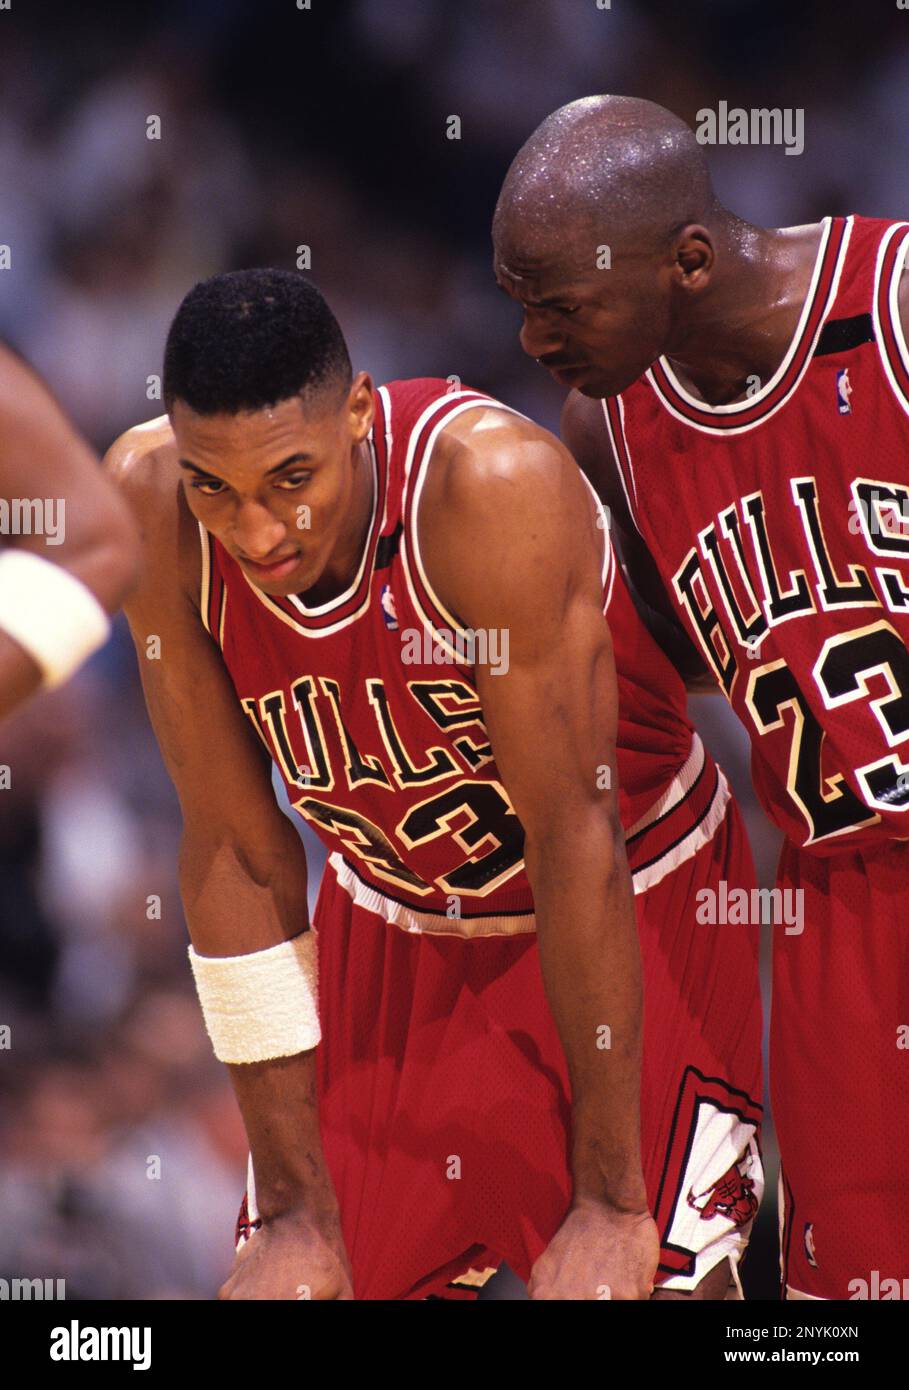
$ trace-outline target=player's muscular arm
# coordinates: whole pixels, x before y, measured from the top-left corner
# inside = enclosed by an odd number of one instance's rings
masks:
[[[571,392],[562,410],[561,438],[609,511],[611,537],[642,619],[679,671],[690,690],[719,691],[716,679],[706,667],[675,613],[658,570],[631,517],[612,447],[604,422],[601,403],[587,398],[577,392]]]
[[[183,818],[179,873],[181,894],[193,945],[199,955],[217,957],[247,955],[294,937],[307,926],[307,875],[303,844],[273,798],[267,757],[243,713],[216,647],[202,626],[196,599],[200,569],[199,531],[183,499],[168,426],[131,430],[110,451],[105,462],[134,509],[141,528],[145,562],[143,580],[125,608],[137,651],[146,704],[162,754],[179,796]],[[315,1050],[229,1069],[251,1147],[262,1228],[243,1248],[221,1297],[296,1298],[299,1285],[309,1285],[313,1298],[351,1297],[335,1196],[322,1154],[316,1097]],[[149,638],[159,638],[160,657],[149,658]]]
[[[9,500],[40,499],[45,510],[52,503],[52,512],[45,511],[45,533],[6,537],[3,544],[26,550],[61,567],[88,588],[110,615],[117,610],[137,575],[139,541],[129,511],[100,470],[97,456],[69,423],[44,385],[12,352],[0,348],[0,497]],[[4,631],[0,631],[0,719],[40,686],[41,672],[34,659]],[[47,531],[52,516],[54,531]]]
[[[571,458],[550,435],[496,412],[472,412],[446,431],[439,468],[433,460],[419,522],[424,564],[443,602],[467,628],[499,632],[508,667],[475,667],[484,718],[501,777],[525,831],[525,862],[534,895],[541,967],[546,991],[566,1056],[572,1085],[572,1161],[575,1200],[565,1224],[536,1267],[530,1289],[534,1297],[595,1299],[604,1284],[619,1298],[647,1297],[658,1254],[655,1230],[649,1218],[640,1157],[641,978],[633,898],[617,807],[615,760],[617,692],[610,638],[603,612],[599,557],[603,548],[592,505]]]

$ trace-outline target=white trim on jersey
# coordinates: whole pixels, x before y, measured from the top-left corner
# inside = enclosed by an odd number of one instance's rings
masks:
[[[909,401],[895,378],[888,356],[878,307],[884,258],[894,237],[902,233],[903,240],[894,264],[891,282],[887,292],[888,315],[897,349],[904,367],[909,374],[909,350],[903,330],[899,310],[899,290],[902,273],[906,266],[906,256],[909,249],[909,222],[896,223],[885,233],[879,245],[875,269],[872,296],[872,319],[878,353],[886,378],[897,401],[905,413],[909,414]]]
[[[286,595],[286,601],[292,602],[303,617],[314,618],[329,612],[342,605],[354,595],[364,576],[367,559],[371,554],[370,564],[374,567],[378,540],[374,544],[379,482],[378,466],[374,443],[371,437],[368,441],[373,471],[373,497],[371,521],[356,577],[351,585],[340,595],[324,604],[312,607],[305,606],[297,595]],[[351,612],[334,623],[318,628],[303,625],[273,602],[271,598],[255,585],[238,565],[242,577],[257,598],[269,612],[299,635],[316,639],[333,635],[358,619],[370,608],[372,582],[366,585],[361,603]],[[387,507],[388,491],[386,483],[385,507]]]
[[[625,415],[624,404],[621,395],[616,398],[620,416],[624,449],[628,464],[631,484],[634,491],[634,503],[629,492],[625,477],[625,471],[622,466],[614,430],[610,419],[606,400],[600,401],[606,430],[613,453],[615,465],[628,506],[628,512],[635,527],[643,538],[637,518],[637,494],[630,451],[625,430]]]
[[[688,392],[677,379],[666,357],[659,358],[660,364],[678,395],[692,407],[703,413],[719,417],[729,417],[752,409],[775,390],[802,344],[806,324],[812,310],[832,230],[833,218],[829,216],[822,220],[823,231],[811,280],[796,330],[782,361],[770,380],[745,400],[714,406]],[[739,426],[714,427],[702,422],[692,420],[677,410],[660,388],[650,368],[645,375],[659,402],[673,417],[692,429],[711,435],[733,437],[760,427],[774,416],[798,389],[812,361],[817,343],[836,298],[854,224],[854,215],[846,219],[843,237],[828,294],[814,337],[802,368],[789,389],[769,411],[752,422]]]
[[[212,635],[209,623],[209,611],[211,591],[210,541],[208,532],[201,522],[198,522],[202,556],[200,592],[200,611],[203,624],[207,632]]]
[[[355,595],[363,579],[368,557],[371,551],[377,514],[380,481],[374,443],[371,437],[367,441],[369,449],[373,480],[373,498],[367,537],[356,575],[346,590],[342,593],[324,603],[310,607],[304,604],[298,594],[287,595],[288,599],[303,616],[310,618],[320,617],[341,606]],[[367,593],[365,602],[357,612],[369,605],[369,594]],[[253,588],[252,581],[246,580]]]
[[[374,543],[380,481],[374,443],[371,437],[368,442],[373,474],[373,498],[370,524],[356,577],[344,592],[326,603],[312,607],[305,606],[297,595],[287,595],[286,600],[292,603],[304,618],[315,618],[331,612],[351,599],[364,579],[368,556],[372,566],[375,561],[376,547]],[[299,634],[307,637],[318,638],[333,635],[355,621],[368,610],[371,600],[371,583],[366,585],[361,603],[351,612],[334,623],[321,628],[308,627],[298,623],[257,587],[241,568],[242,577],[259,601],[275,616]]]
[[[402,536],[401,553],[406,585],[415,609],[440,646],[464,665],[464,649],[458,651],[422,605],[412,580],[409,556],[412,542],[413,558],[421,583],[436,609],[446,622],[448,632],[456,636],[466,631],[442,602],[427,576],[419,546],[418,527],[419,504],[434,446],[439,433],[453,419],[471,409],[484,406],[499,409],[525,420],[529,418],[513,408],[492,398],[480,397],[467,392],[457,392],[429,405],[412,430],[407,449],[401,511],[402,518],[407,516],[408,493],[413,486],[412,522],[409,528],[405,524]],[[582,472],[581,476],[587,487],[602,525],[604,541],[604,552],[600,567],[601,585],[609,588],[602,608],[605,613],[611,598],[615,569],[614,552],[610,541],[606,511],[590,482]],[[433,414],[447,402],[462,396],[470,396],[440,420],[430,434],[417,466],[413,466],[419,434]]]
[[[439,433],[452,420],[471,409],[484,407],[499,409],[523,419],[529,418],[501,402],[467,391],[457,391],[436,400],[426,408],[410,432],[405,459],[401,509],[403,527],[400,550],[406,586],[415,610],[434,636],[438,644],[461,665],[470,664],[465,661],[464,651],[458,652],[424,608],[413,584],[410,557],[412,540],[413,560],[422,583],[433,604],[446,623],[451,634],[463,633],[465,629],[448,611],[435,591],[426,574],[419,546],[418,521],[419,502],[433,450]],[[460,404],[438,421],[429,436],[416,469],[413,465],[420,434],[433,415],[438,413],[453,400],[460,400]],[[412,486],[413,490],[412,525],[407,526],[408,498]]]
[[[626,833],[629,838],[638,834],[666,815],[687,796],[692,787],[702,772],[706,761],[706,751],[699,735],[695,730],[693,734],[689,755],[677,774],[658,799],[648,810]]]
[[[706,815],[685,837],[651,864],[632,872],[632,882],[635,895],[643,893],[656,886],[670,873],[692,857],[705,845],[710,842],[724,819],[731,796],[729,785],[721,768],[717,765],[717,787]],[[686,795],[703,766],[705,754],[700,737],[695,732],[688,759],[671,784],[631,831],[626,832],[626,838],[663,816]]]
[[[453,935],[463,937],[522,934],[536,931],[535,914],[531,912],[453,919],[442,913],[415,908],[391,898],[364,881],[337,850],[328,857],[341,885],[350,895],[354,902],[404,930],[416,934]],[[722,770],[717,766],[717,787],[706,815],[675,845],[652,863],[631,873],[634,896],[646,893],[713,839],[726,814],[731,792]],[[695,733],[687,760],[671,783],[626,836],[636,833],[672,811],[687,795],[703,769],[706,755],[701,738]]]
[[[589,479],[581,470],[582,481],[587,487],[594,504],[600,523],[598,529],[602,530],[604,541],[604,550],[600,571],[602,588],[606,590],[602,605],[604,614],[608,613],[613,590],[616,567],[615,553],[609,536],[609,515],[607,509],[600,499]]]
[[[752,408],[771,393],[783,378],[801,343],[806,325],[813,305],[832,230],[832,216],[826,216],[821,223],[822,230],[811,278],[797,326],[786,353],[772,377],[756,392],[744,400],[715,406],[694,395],[685,388],[674,373],[668,358],[660,357],[660,363],[675,390],[686,402],[699,410],[719,416],[731,416]]]
[[[339,885],[349,894],[355,905],[379,916],[388,924],[397,926],[409,934],[446,935],[465,938],[527,934],[536,931],[534,911],[516,912],[509,914],[452,918],[441,912],[434,912],[413,908],[387,896],[363,881],[337,850],[330,854],[328,862],[335,871]]]
[[[377,392],[382,401],[385,426],[384,441],[385,473],[386,481],[382,520],[379,530],[380,537],[386,533],[389,500],[391,493],[391,464],[393,441],[392,416],[392,396],[386,385],[377,387]],[[370,438],[374,440],[374,427]]]

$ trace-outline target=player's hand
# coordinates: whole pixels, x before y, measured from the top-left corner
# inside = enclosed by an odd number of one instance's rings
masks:
[[[350,1300],[354,1298],[351,1271],[337,1220],[319,1222],[307,1214],[287,1213],[263,1223],[237,1252],[232,1272],[219,1291],[218,1300]]]
[[[646,1300],[651,1295],[659,1258],[660,1243],[656,1225],[648,1211],[628,1213],[598,1202],[583,1199],[574,1205],[553,1238],[534,1264],[528,1287],[530,1298],[537,1300]]]

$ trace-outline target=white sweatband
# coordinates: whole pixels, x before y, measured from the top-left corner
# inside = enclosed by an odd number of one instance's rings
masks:
[[[58,564],[23,549],[9,548],[0,552],[0,627],[24,649],[42,670],[44,687],[51,688],[64,683],[84,661],[107,640],[111,626],[106,612],[87,586]]]
[[[189,956],[208,1033],[216,1056],[223,1062],[236,1064],[260,1062],[313,1049],[321,1039],[318,1011],[316,931],[309,929],[292,939],[247,955],[220,958],[199,956],[190,945]]]

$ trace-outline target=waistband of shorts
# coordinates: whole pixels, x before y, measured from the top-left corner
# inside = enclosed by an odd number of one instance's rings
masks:
[[[707,751],[699,735],[694,731],[688,757],[674,778],[649,809],[626,833],[626,851],[636,894],[646,892],[681,864],[691,858],[711,840],[725,817],[731,794],[725,775]]]
[[[707,752],[699,736],[695,732],[688,758],[665,790],[626,835],[627,854],[635,895],[645,893],[709,842],[724,819],[731,793],[725,776]],[[460,917],[416,907],[391,897],[364,879],[339,851],[333,851],[327,860],[341,888],[349,894],[354,904],[409,933],[451,936],[463,938],[524,935],[536,931],[535,913],[532,909]]]
[[[334,871],[339,885],[351,898],[355,905],[382,918],[385,922],[415,935],[440,935],[467,938],[498,936],[515,936],[536,932],[535,914],[532,908],[486,915],[454,916],[447,913],[414,907],[388,896],[364,880],[337,850],[329,855],[327,867]]]

